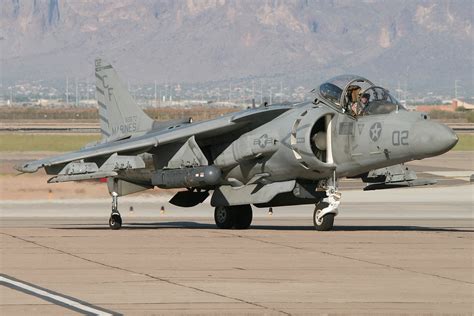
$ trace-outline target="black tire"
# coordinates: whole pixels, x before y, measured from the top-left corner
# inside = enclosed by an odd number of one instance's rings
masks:
[[[335,213],[329,213],[323,216],[321,220],[319,221],[317,220],[317,216],[321,211],[323,209],[329,205],[325,202],[321,202],[317,204],[313,214],[313,223],[316,230],[321,231],[329,231],[333,229]]]
[[[252,209],[250,205],[242,205],[240,206],[235,206],[234,215],[234,228],[237,229],[248,229],[250,226],[253,218],[253,214]]]
[[[122,219],[120,215],[121,214],[112,214],[110,218],[109,219],[109,227],[113,230],[117,230],[121,228],[122,224]]]
[[[221,229],[229,229],[233,227],[234,225],[234,209],[228,206],[219,206],[215,208],[214,218],[217,227]]]

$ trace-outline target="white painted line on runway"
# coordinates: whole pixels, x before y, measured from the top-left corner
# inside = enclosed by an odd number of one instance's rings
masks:
[[[111,315],[118,315],[118,313],[113,312],[105,310],[87,303],[81,301],[77,299],[59,294],[49,290],[30,284],[24,282],[3,274],[0,274],[0,284],[8,287],[37,297],[58,305],[84,314],[91,315],[98,315],[102,316]]]

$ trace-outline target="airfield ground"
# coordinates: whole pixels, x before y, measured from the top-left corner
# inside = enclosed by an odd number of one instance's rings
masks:
[[[97,133],[71,133],[57,132],[29,133],[7,132],[0,132],[0,152],[23,152],[26,150],[34,152],[41,151],[46,148],[53,152],[63,152],[77,150],[86,144],[97,141],[101,138]],[[473,150],[474,146],[474,134],[470,133],[459,133],[459,141],[453,150],[456,151],[466,151]]]
[[[474,236],[473,209],[474,187],[468,179],[473,172],[474,152],[452,151],[442,156],[410,163],[420,176],[440,180],[435,186],[363,192],[361,183],[356,180],[344,181],[342,201],[334,232],[315,232],[312,227],[312,206],[276,208],[271,216],[266,209],[254,209],[253,229],[247,230],[219,230],[214,228],[211,208],[207,203],[186,211],[167,204],[168,197],[161,191],[148,192],[119,200],[125,226],[119,231],[109,231],[107,224],[110,202],[104,183],[45,185],[47,175],[41,174],[16,176],[10,167],[22,160],[33,159],[49,154],[40,152],[18,153],[1,152],[0,253],[0,315],[34,314],[63,315],[75,312],[67,302],[76,302],[80,308],[91,308],[97,312],[131,314],[255,315],[268,314],[355,314],[380,313],[429,314],[433,313],[474,314]],[[25,282],[34,288],[41,287],[47,295],[56,295],[59,300],[43,300],[38,292],[29,292],[20,286]],[[163,204],[165,212],[158,210]]]

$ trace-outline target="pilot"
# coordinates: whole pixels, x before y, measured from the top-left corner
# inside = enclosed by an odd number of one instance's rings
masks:
[[[363,93],[360,98],[360,102],[358,103],[353,104],[352,109],[355,115],[359,115],[363,113],[365,108],[368,106],[370,97],[370,94],[367,93]]]
[[[370,94],[368,93],[364,93],[361,97],[361,103],[360,101],[362,107],[365,108],[369,103],[370,98]]]
[[[358,85],[352,85],[348,87],[347,92],[347,98],[349,102],[347,103],[350,104],[350,109],[348,104],[348,108],[347,110],[351,110],[353,113],[354,114],[353,108],[354,104],[357,104],[357,101],[359,93],[361,89]]]

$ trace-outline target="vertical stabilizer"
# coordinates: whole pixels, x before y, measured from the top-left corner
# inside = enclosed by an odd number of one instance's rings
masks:
[[[120,80],[116,72],[110,64],[101,59],[95,59],[96,93],[99,110],[99,115],[102,138],[109,140],[120,139],[130,136],[142,134],[152,129],[153,124],[153,120],[144,113],[133,99],[126,88]]]

